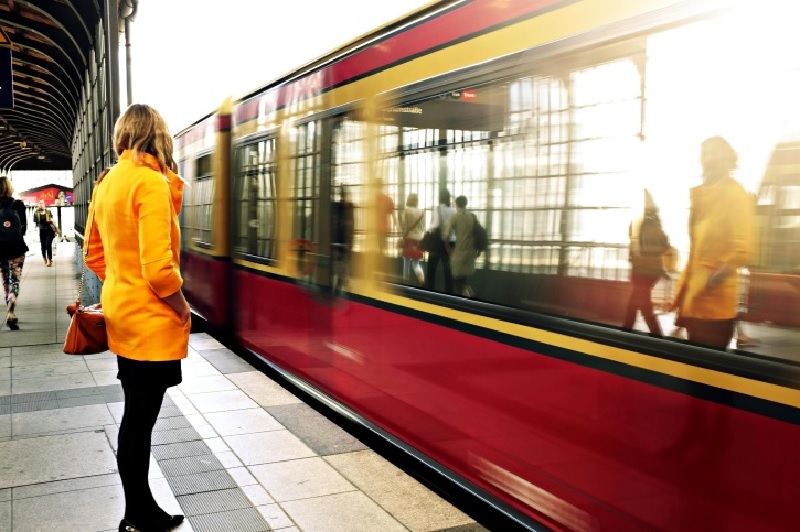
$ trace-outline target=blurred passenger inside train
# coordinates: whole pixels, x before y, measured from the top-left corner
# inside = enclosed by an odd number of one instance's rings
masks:
[[[0,232],[0,262],[4,292],[4,299],[7,306],[7,326],[12,330],[19,330],[18,319],[15,313],[17,301],[19,294],[22,271],[28,247],[24,241],[24,237],[27,227],[26,208],[22,201],[13,197],[14,188],[9,178],[3,174],[0,178]]]
[[[378,193],[376,199],[376,205],[378,216],[378,221],[377,225],[379,238],[380,257],[386,257],[387,243],[391,237],[394,230],[399,227],[396,210],[395,201],[384,191],[384,183],[382,179],[376,179],[376,186]]]
[[[332,204],[332,210],[333,222],[332,235],[334,266],[334,273],[336,277],[334,285],[337,291],[347,287],[349,283],[351,252],[352,253],[354,233],[354,205],[350,199],[347,185],[342,185],[339,189],[339,199]]]
[[[84,244],[86,266],[96,273],[103,282],[102,299],[110,351],[117,355],[118,372],[125,398],[123,416],[119,427],[117,463],[125,497],[125,513],[118,530],[162,530],[174,528],[183,520],[183,515],[171,515],[159,507],[151,492],[148,481],[152,433],[166,390],[182,381],[180,360],[187,356],[190,327],[190,309],[182,292],[183,280],[180,271],[180,230],[177,219],[181,209],[184,182],[175,172],[172,137],[162,116],[149,106],[136,104],[129,107],[116,123],[114,134],[114,147],[119,160],[94,190],[87,221],[87,237]]]
[[[51,210],[46,208],[44,200],[38,201],[38,207],[33,216],[33,222],[39,229],[41,249],[43,259],[46,266],[48,267],[52,266],[52,245],[54,240],[58,233]]]
[[[446,188],[439,191],[439,205],[433,210],[430,230],[439,238],[435,240],[441,244],[437,247],[428,251],[428,256],[426,276],[426,288],[430,290],[436,290],[436,277],[437,267],[441,262],[444,281],[444,293],[453,293],[453,282],[450,264],[450,256],[448,252],[448,247],[445,242],[447,240],[451,247],[455,242],[455,236],[450,237],[442,230],[457,210],[451,207],[451,194]]]
[[[690,190],[690,250],[688,260],[672,307],[677,309],[680,319],[679,324],[685,327],[688,339],[694,343],[725,350],[733,337],[737,314],[737,300],[739,286],[738,271],[749,262],[752,254],[755,205],[752,196],[731,175],[738,165],[737,154],[726,140],[720,137],[713,137],[704,141],[701,146],[702,184]]]
[[[632,330],[638,313],[640,311],[651,334],[661,336],[662,329],[653,309],[652,294],[653,287],[663,277],[667,277],[663,257],[670,248],[669,238],[663,230],[658,208],[648,190],[644,190],[643,196],[644,202],[641,209],[634,218],[629,227],[630,244],[629,251],[629,259],[631,266],[631,281],[632,289],[622,325],[623,329]]]
[[[473,236],[473,230],[476,219],[467,209],[468,200],[464,195],[456,197],[456,213],[447,220],[444,231],[445,241],[450,257],[450,264],[455,294],[470,297],[475,296],[469,284],[469,277],[474,274],[476,260],[478,256]]]
[[[425,228],[425,212],[418,207],[418,194],[412,193],[407,196],[406,205],[402,217],[401,229],[403,232],[400,242],[404,264],[403,279],[409,279],[412,271],[420,285],[423,285],[425,279],[423,270],[420,264],[420,260],[423,256],[423,252],[419,250],[419,243],[424,236]]]
[[[744,267],[739,270],[738,296],[737,303],[737,312],[735,334],[737,348],[754,347],[760,345],[758,340],[746,334],[744,325],[747,320],[749,293],[749,285],[750,273],[748,267]]]

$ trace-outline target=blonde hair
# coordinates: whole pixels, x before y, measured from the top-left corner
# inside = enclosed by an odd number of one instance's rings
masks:
[[[5,174],[0,177],[0,197],[12,197],[14,193],[14,188],[10,180]]]
[[[164,118],[154,109],[144,104],[132,104],[116,122],[114,133],[114,147],[117,155],[121,155],[125,150],[132,150],[135,161],[140,162],[144,152],[156,157],[162,173],[166,174],[168,169],[174,171],[177,166],[173,159],[173,143]]]

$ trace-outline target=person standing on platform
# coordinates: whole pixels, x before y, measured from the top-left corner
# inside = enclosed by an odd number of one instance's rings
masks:
[[[753,198],[731,175],[738,162],[737,154],[726,140],[720,137],[713,137],[702,142],[701,159],[704,183],[690,190],[690,253],[676,297],[669,309],[678,309],[680,324],[686,328],[690,342],[725,350],[733,337],[737,314],[737,299],[739,287],[739,269],[749,263],[752,254],[755,205]]]
[[[420,286],[424,284],[424,273],[419,261],[423,256],[422,252],[418,250],[418,245],[424,235],[425,229],[425,211],[418,207],[418,196],[415,192],[407,196],[406,207],[403,212],[401,227],[403,234],[401,241],[402,245],[402,254],[404,262],[403,279],[409,279],[412,270]]]
[[[468,282],[469,278],[475,271],[475,264],[478,254],[475,243],[473,229],[477,219],[466,209],[468,202],[467,198],[463,195],[456,198],[456,214],[448,218],[443,231],[443,236],[446,244],[449,257],[455,295],[460,295],[473,298],[474,294]]]
[[[19,290],[20,280],[26,254],[28,248],[24,240],[24,236],[27,226],[25,207],[21,201],[13,198],[14,190],[8,176],[0,176],[0,264],[2,268],[2,274],[5,302],[7,306],[7,325],[12,330],[19,330],[18,321],[15,311]]]
[[[150,490],[148,476],[152,433],[166,390],[182,381],[181,360],[187,356],[190,330],[190,308],[181,290],[183,281],[179,268],[180,229],[177,218],[181,207],[184,182],[175,172],[172,137],[162,116],[150,106],[136,104],[129,107],[116,123],[114,134],[114,148],[120,159],[96,186],[89,209],[84,246],[86,265],[103,281],[102,300],[110,350],[117,355],[118,373],[126,399],[118,437],[117,463],[125,497],[125,514],[118,530],[128,532],[172,529],[183,521],[183,515],[171,515],[159,507]]]
[[[429,250],[425,278],[425,282],[427,290],[435,290],[437,266],[441,263],[444,277],[444,292],[450,294],[453,290],[453,282],[450,265],[450,256],[448,252],[448,246],[452,247],[455,243],[455,235],[451,238],[443,232],[450,217],[456,214],[456,209],[451,207],[451,193],[446,188],[439,191],[439,203],[433,212],[430,229],[442,239],[436,249]]]
[[[34,213],[33,221],[39,228],[42,255],[45,263],[48,267],[52,266],[52,245],[57,233],[51,211],[45,207],[44,199],[38,202],[38,208]]]

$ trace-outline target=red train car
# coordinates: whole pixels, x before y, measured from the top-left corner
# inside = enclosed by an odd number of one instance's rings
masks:
[[[660,0],[515,1],[473,0],[434,3],[334,51],[205,118],[177,135],[180,164],[192,186],[184,213],[184,259],[187,296],[212,325],[275,366],[309,384],[535,528],[537,523],[556,530],[783,530],[795,527],[794,494],[800,472],[800,394],[795,349],[800,337],[793,328],[764,330],[761,349],[716,351],[674,338],[663,338],[619,329],[629,294],[628,229],[635,202],[646,187],[661,208],[662,220],[675,248],[688,251],[688,189],[698,183],[699,142],[713,134],[724,134],[739,151],[739,181],[756,193],[782,131],[797,80],[788,14],[748,3]],[[428,228],[435,223],[440,190],[469,198],[469,208],[487,229],[489,249],[479,257],[470,282],[477,298],[445,292],[441,268],[430,268],[423,288],[397,247],[407,196],[416,195]],[[770,300],[758,300],[759,311],[769,312]],[[673,316],[658,316],[667,331]]]

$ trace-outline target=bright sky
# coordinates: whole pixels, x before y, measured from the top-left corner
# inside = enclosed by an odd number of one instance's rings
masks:
[[[131,26],[133,101],[153,106],[165,117],[173,134],[214,110],[226,96],[239,97],[357,37],[428,3],[424,0],[151,0],[139,0],[139,9]],[[124,58],[124,38],[121,38],[121,90],[124,109],[125,103]]]

